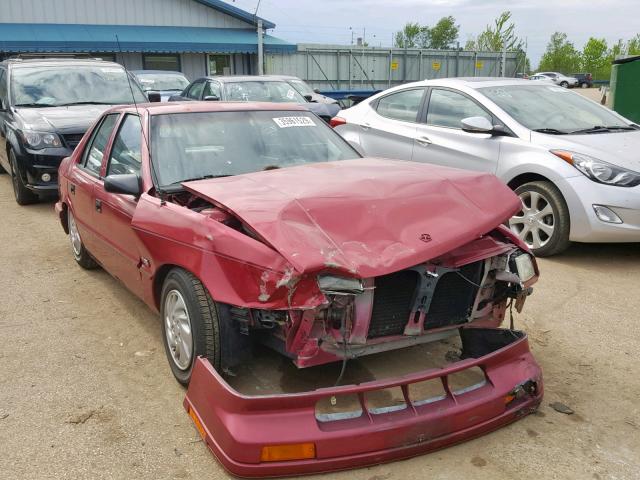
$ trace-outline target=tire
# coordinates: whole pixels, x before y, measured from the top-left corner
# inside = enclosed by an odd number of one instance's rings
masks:
[[[564,81],[563,80],[560,84],[560,86],[564,88],[568,88],[569,86],[568,82]]]
[[[72,253],[77,263],[83,268],[89,270],[97,268],[98,264],[93,258],[83,244],[72,212],[68,208],[67,213],[67,222]]]
[[[585,89],[589,87],[588,83],[584,82],[580,84],[581,88]]]
[[[20,205],[27,205],[35,203],[39,200],[38,196],[29,190],[25,185],[19,170],[15,153],[10,148],[9,153],[9,160],[11,168],[12,185],[16,202]]]
[[[216,370],[220,371],[221,361],[220,332],[219,314],[217,306],[206,289],[200,281],[190,273],[180,268],[175,268],[169,272],[163,284],[161,296],[161,323],[163,342],[168,361],[172,372],[177,381],[185,386],[189,384],[195,360],[199,356],[204,356]],[[187,352],[190,346],[191,352]]]
[[[565,201],[561,193],[555,185],[547,181],[536,181],[521,185],[515,191],[522,201],[523,209],[509,220],[509,228],[525,242],[536,256],[541,257],[556,255],[567,249],[570,244],[569,238],[570,230],[570,215]]]

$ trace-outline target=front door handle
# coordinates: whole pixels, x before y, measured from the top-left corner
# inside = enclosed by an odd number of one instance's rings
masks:
[[[102,200],[98,199],[96,199],[95,202],[95,208],[98,213],[101,213],[102,211]]]
[[[361,126],[363,130],[367,130],[372,126],[368,123],[363,123]]]
[[[75,184],[70,184],[69,187],[70,193],[75,195]]]
[[[427,146],[431,144],[432,144],[432,142],[428,137],[424,136],[421,136],[416,138],[417,143],[418,143],[423,146]]]

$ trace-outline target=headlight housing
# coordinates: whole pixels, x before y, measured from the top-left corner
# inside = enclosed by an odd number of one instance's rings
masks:
[[[551,150],[552,153],[572,165],[578,170],[593,181],[604,184],[625,187],[632,187],[640,185],[640,173],[620,167],[587,155],[569,151],[561,150]]]
[[[364,286],[361,279],[336,276],[332,275],[320,275],[318,278],[318,284],[321,291],[326,294],[348,295],[353,294],[360,294],[364,292]]]
[[[61,140],[57,134],[49,132],[40,132],[29,130],[22,130],[22,137],[27,146],[32,149],[54,148],[58,148],[62,146]]]
[[[523,284],[535,276],[535,268],[533,262],[532,256],[526,252],[522,252],[516,256],[511,257],[511,266],[512,272],[514,269]]]

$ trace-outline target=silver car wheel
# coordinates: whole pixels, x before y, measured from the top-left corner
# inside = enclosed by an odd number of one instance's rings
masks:
[[[535,191],[523,191],[519,195],[522,205],[522,209],[509,220],[510,229],[532,249],[538,249],[546,245],[551,239],[553,235],[555,227],[555,216],[550,201],[543,195]]]
[[[82,251],[82,243],[78,229],[73,215],[70,209],[67,214],[68,216],[68,223],[69,235],[73,253],[76,258],[80,258]]]
[[[171,290],[166,295],[164,307],[164,318],[166,338],[167,344],[173,360],[176,366],[182,370],[187,370],[191,364],[193,352],[193,344],[191,324],[189,314],[183,297],[179,291],[175,290]]]

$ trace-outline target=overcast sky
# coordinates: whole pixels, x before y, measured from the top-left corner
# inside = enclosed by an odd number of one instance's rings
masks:
[[[518,36],[527,40],[529,57],[535,69],[553,31],[563,31],[579,50],[590,36],[604,38],[610,43],[623,39],[628,39],[640,33],[640,0],[399,0],[261,0],[258,15],[276,23],[276,28],[270,34],[295,43],[330,43],[349,44],[351,40],[351,26],[357,38],[366,28],[366,39],[370,45],[390,46],[393,32],[401,29],[406,22],[411,21],[432,25],[443,16],[453,15],[460,26],[460,42],[463,46],[466,40],[477,35],[504,10],[512,10]],[[226,0],[241,8],[254,12],[259,0]]]

